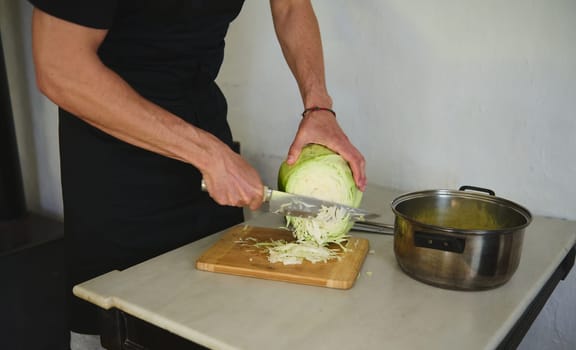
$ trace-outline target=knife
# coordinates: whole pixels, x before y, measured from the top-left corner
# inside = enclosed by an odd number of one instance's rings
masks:
[[[348,214],[351,221],[363,221],[372,219],[380,216],[379,214],[333,202],[322,200],[316,198],[288,193],[270,189],[269,187],[264,186],[265,194],[264,203],[261,210],[279,215],[309,218],[316,217],[323,207],[335,207],[344,211]],[[208,191],[205,183],[203,179],[201,186],[203,191]]]

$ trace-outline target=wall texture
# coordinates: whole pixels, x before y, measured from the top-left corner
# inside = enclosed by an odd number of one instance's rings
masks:
[[[334,100],[339,120],[351,139],[366,156],[369,182],[408,191],[435,188],[455,188],[466,183],[491,188],[499,195],[525,205],[535,214],[576,220],[576,164],[574,156],[576,147],[576,2],[568,0],[492,1],[477,2],[400,0],[328,1],[314,1],[323,33],[329,89]],[[276,172],[294,136],[302,107],[294,80],[284,62],[275,38],[267,2],[247,1],[242,14],[232,26],[227,42],[226,60],[219,81],[228,98],[231,124],[245,155],[260,171],[268,184],[275,184]],[[25,2],[0,0],[0,24],[9,66],[20,151],[23,161],[27,201],[32,209],[58,216],[62,213],[56,138],[56,108],[35,91],[30,51],[29,24],[30,6]],[[572,272],[566,281],[560,284],[521,345],[521,349],[576,349],[576,273]]]

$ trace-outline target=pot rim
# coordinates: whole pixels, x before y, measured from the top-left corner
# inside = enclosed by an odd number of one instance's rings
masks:
[[[528,209],[512,201],[493,195],[489,195],[477,192],[471,192],[463,190],[439,189],[434,189],[405,193],[395,198],[390,204],[393,212],[397,215],[409,221],[417,224],[425,228],[442,232],[463,235],[475,235],[498,234],[513,233],[517,231],[525,229],[532,222],[532,215]],[[438,197],[438,196],[470,199],[493,203],[494,204],[503,206],[515,211],[524,217],[526,222],[521,225],[486,230],[478,229],[464,229],[428,224],[414,219],[396,209],[399,204],[413,199],[431,197]]]

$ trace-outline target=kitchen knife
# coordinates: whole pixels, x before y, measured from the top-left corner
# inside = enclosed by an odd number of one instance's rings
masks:
[[[273,190],[265,186],[265,194],[264,203],[261,208],[261,210],[284,216],[289,216],[309,218],[316,217],[323,207],[335,207],[344,211],[348,214],[351,221],[363,221],[372,219],[381,215],[364,210],[344,205],[311,197],[299,195]],[[207,191],[204,180],[202,180],[202,190]]]

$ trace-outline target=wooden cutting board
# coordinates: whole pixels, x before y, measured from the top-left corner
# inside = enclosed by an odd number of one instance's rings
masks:
[[[290,230],[239,225],[228,229],[219,240],[199,257],[196,263],[196,268],[200,270],[272,280],[341,289],[348,289],[353,286],[367,254],[369,246],[368,240],[361,238],[351,237],[346,244],[347,250],[341,253],[341,259],[333,259],[327,262],[312,263],[308,261],[295,265],[285,265],[281,263],[269,263],[266,249],[254,247],[254,242],[268,242],[272,240],[280,240],[293,241],[294,239]]]

